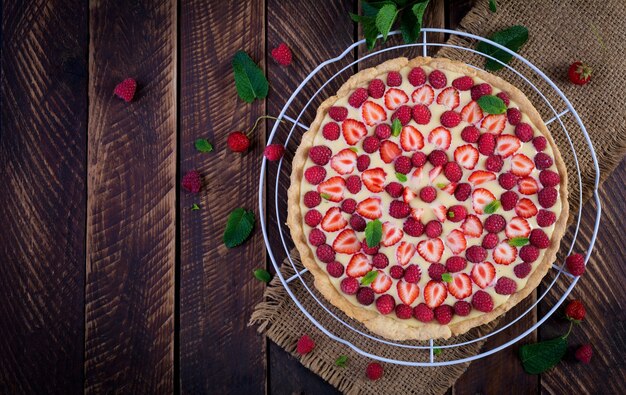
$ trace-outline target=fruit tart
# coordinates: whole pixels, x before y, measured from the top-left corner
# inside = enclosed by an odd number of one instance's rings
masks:
[[[568,212],[566,168],[557,147],[536,109],[520,90],[496,76],[447,59],[420,57],[413,59],[397,58],[357,73],[318,108],[316,118],[303,137],[293,160],[288,200],[288,225],[304,266],[314,275],[316,289],[332,304],[376,334],[394,340],[449,338],[496,319],[534,291],[552,264],[564,232]]]

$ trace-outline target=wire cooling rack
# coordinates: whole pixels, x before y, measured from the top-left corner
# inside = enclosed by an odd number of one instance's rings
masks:
[[[290,162],[301,136],[308,128],[306,118],[313,119],[316,109],[312,104],[330,95],[321,93],[326,89],[335,89],[351,76],[357,64],[366,60],[391,59],[390,55],[405,56],[413,50],[426,57],[430,48],[445,47],[471,52],[479,60],[490,59],[501,64],[510,75],[530,89],[522,89],[536,99],[544,110],[542,114],[564,157],[569,157],[575,165],[575,172],[569,169],[570,194],[578,198],[577,212],[573,213],[576,226],[568,247],[565,239],[561,245],[560,255],[570,255],[578,237],[582,206],[582,180],[579,161],[581,154],[592,160],[595,172],[593,196],[596,208],[594,228],[586,250],[585,264],[589,258],[595,243],[601,215],[601,205],[598,193],[600,175],[596,156],[590,138],[577,112],[564,94],[550,78],[525,58],[490,40],[468,33],[445,29],[423,28],[421,42],[389,46],[351,61],[357,47],[364,44],[364,40],[356,42],[344,50],[341,54],[318,65],[301,83],[286,102],[278,117],[278,121],[287,121],[290,128],[280,128],[281,122],[275,122],[267,143],[281,143],[287,147],[287,154],[278,164],[277,169],[267,169],[267,159],[263,159],[259,183],[259,206],[261,227],[269,256],[284,288],[304,315],[327,336],[367,357],[384,362],[410,366],[444,366],[472,361],[495,353],[519,341],[543,324],[561,306],[579,279],[566,271],[563,262],[552,264],[553,268],[545,278],[541,293],[530,307],[516,316],[511,312],[507,313],[497,328],[489,333],[460,342],[454,339],[442,340],[396,342],[380,338],[327,302],[313,287],[313,276],[291,258],[292,244],[289,231],[285,226],[287,191],[289,186]],[[487,43],[510,54],[519,61],[517,69],[470,47],[472,40]],[[507,341],[476,353],[475,348],[464,350],[466,346],[485,340],[505,330]],[[520,329],[512,326],[537,307],[546,312],[531,327]],[[447,34],[460,37],[463,45],[429,42],[428,37],[432,34]],[[281,272],[280,268],[283,258],[287,260],[295,274],[287,278]],[[317,83],[315,77],[325,69],[337,72]],[[577,134],[584,137],[585,145],[577,147],[571,138]],[[282,245],[271,245],[269,234],[279,236]],[[306,289],[297,296],[293,286],[296,280]],[[341,325],[324,326],[321,322],[322,318],[326,323],[330,319]],[[274,203],[274,210],[264,211],[265,202]],[[465,63],[470,67],[480,69],[478,60],[475,64]],[[379,351],[381,343],[386,345],[384,354]],[[389,353],[389,349],[403,352]],[[400,34],[396,30],[391,36]]]

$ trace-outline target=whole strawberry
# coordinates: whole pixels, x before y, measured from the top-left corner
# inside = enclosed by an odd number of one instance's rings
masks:
[[[227,141],[228,147],[234,152],[243,152],[248,149],[250,145],[250,141],[248,137],[244,133],[237,131],[238,132],[233,132],[228,136]]]
[[[297,352],[302,355],[306,354],[310,352],[315,348],[315,344],[313,340],[307,335],[303,335],[298,341],[297,346]]]
[[[114,94],[119,97],[123,99],[124,101],[128,102],[132,101],[136,91],[137,85],[136,81],[131,78],[127,78],[116,86],[114,90]]]
[[[567,304],[565,311],[566,316],[568,320],[578,323],[584,319],[586,312],[585,308],[583,304],[580,300],[572,300]]]
[[[590,80],[592,73],[592,68],[584,64],[580,60],[571,64],[568,70],[568,76],[570,81],[574,84],[579,85],[583,85],[587,84]]]
[[[280,144],[271,144],[266,147],[264,151],[264,155],[268,160],[273,161],[277,161],[281,159],[284,154],[285,150],[284,146]]]
[[[198,193],[201,188],[201,178],[199,173],[195,170],[191,170],[185,174],[182,179],[182,187],[189,192],[194,193]]]
[[[585,364],[589,364],[593,354],[593,350],[590,344],[585,344],[581,346],[576,350],[575,355],[576,359]]]
[[[283,66],[287,66],[291,64],[292,58],[292,54],[290,49],[285,43],[281,43],[277,48],[275,48],[271,51],[271,55],[279,64]]]

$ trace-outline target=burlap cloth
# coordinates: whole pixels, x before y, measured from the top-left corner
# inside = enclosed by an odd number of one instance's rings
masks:
[[[498,1],[498,10],[496,14],[489,12],[486,0],[478,3],[461,22],[460,29],[481,36],[487,36],[493,32],[520,23],[528,28],[530,38],[521,51],[522,55],[544,72],[561,88],[577,110],[590,135],[598,160],[603,181],[618,164],[626,149],[626,108],[623,103],[626,96],[626,62],[623,57],[626,47],[626,8],[624,0],[532,1],[524,0]],[[303,334],[309,334],[316,342],[315,351],[300,358],[302,364],[345,393],[377,394],[390,393],[440,394],[446,391],[466,369],[468,363],[436,368],[420,368],[385,364],[385,376],[394,379],[371,382],[364,377],[365,366],[372,360],[356,353],[347,346],[332,340],[319,331],[301,312],[275,277],[265,291],[265,301],[257,305],[250,324],[258,324],[258,330],[295,356],[297,339]],[[563,129],[558,121],[551,122],[549,127],[568,165],[572,215],[576,217],[581,193],[584,201],[592,194],[595,174],[590,153],[581,131],[570,113],[561,118],[571,137],[571,143],[577,152],[583,188],[579,186],[574,157]],[[402,349],[365,340],[333,319],[310,296],[298,279],[291,283],[291,288],[310,313],[330,331],[374,354],[402,360],[428,360],[426,351]],[[593,82],[583,87],[574,86],[566,81],[567,69],[570,63],[580,59],[594,66]],[[541,97],[526,83],[506,69],[496,73],[520,87],[529,97],[546,120],[553,118],[554,113]],[[558,113],[566,109],[565,103],[555,95],[550,87],[519,61],[515,60],[510,64],[528,77],[545,95]],[[461,348],[447,349],[436,360],[456,359],[476,354],[484,344],[480,341]],[[449,48],[443,48],[437,54],[483,67],[484,61],[480,56]],[[497,323],[492,323],[450,341],[457,342],[476,338],[493,329]],[[349,362],[345,368],[336,367],[334,361],[341,354],[349,356]],[[474,43],[465,41],[453,36],[448,42],[474,48]],[[283,264],[282,273],[287,278],[294,274],[293,268]],[[333,312],[348,322],[354,323],[334,308]],[[362,326],[355,326],[367,332]]]

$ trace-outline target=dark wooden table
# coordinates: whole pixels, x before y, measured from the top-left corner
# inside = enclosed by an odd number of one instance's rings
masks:
[[[120,1],[33,0],[1,2],[0,156],[0,394],[153,393],[334,393],[334,389],[246,325],[254,305],[261,300],[264,286],[250,275],[252,269],[267,265],[264,246],[259,227],[244,247],[228,249],[220,242],[227,214],[238,205],[257,211],[257,182],[267,127],[256,132],[250,152],[238,156],[225,149],[228,132],[247,128],[261,113],[277,114],[295,87],[316,64],[338,54],[358,37],[347,13],[358,11],[357,1]],[[455,393],[607,393],[616,391],[624,381],[624,246],[626,169],[623,162],[602,189],[605,213],[597,244],[597,258],[573,293],[587,303],[589,319],[573,334],[573,344],[591,340],[597,353],[591,365],[583,367],[569,359],[541,377],[523,374],[513,348],[473,363],[451,391]],[[245,49],[264,69],[272,87],[267,100],[246,104],[236,97],[230,62],[238,49]],[[431,1],[425,25],[454,28],[471,6],[470,1]],[[204,190],[198,198],[180,191],[180,175],[194,167],[203,174]],[[135,101],[128,105],[111,95],[115,84],[130,75],[141,84]],[[295,62],[285,70],[269,58],[269,50],[284,40],[293,48]],[[550,338],[564,329],[563,322],[552,318],[527,340]],[[197,154],[192,143],[199,137],[207,137],[216,147],[212,154]],[[590,236],[593,206],[586,204],[581,227],[584,242]],[[191,203],[200,203],[201,211],[189,211]],[[504,332],[493,340],[499,342],[511,335]]]

